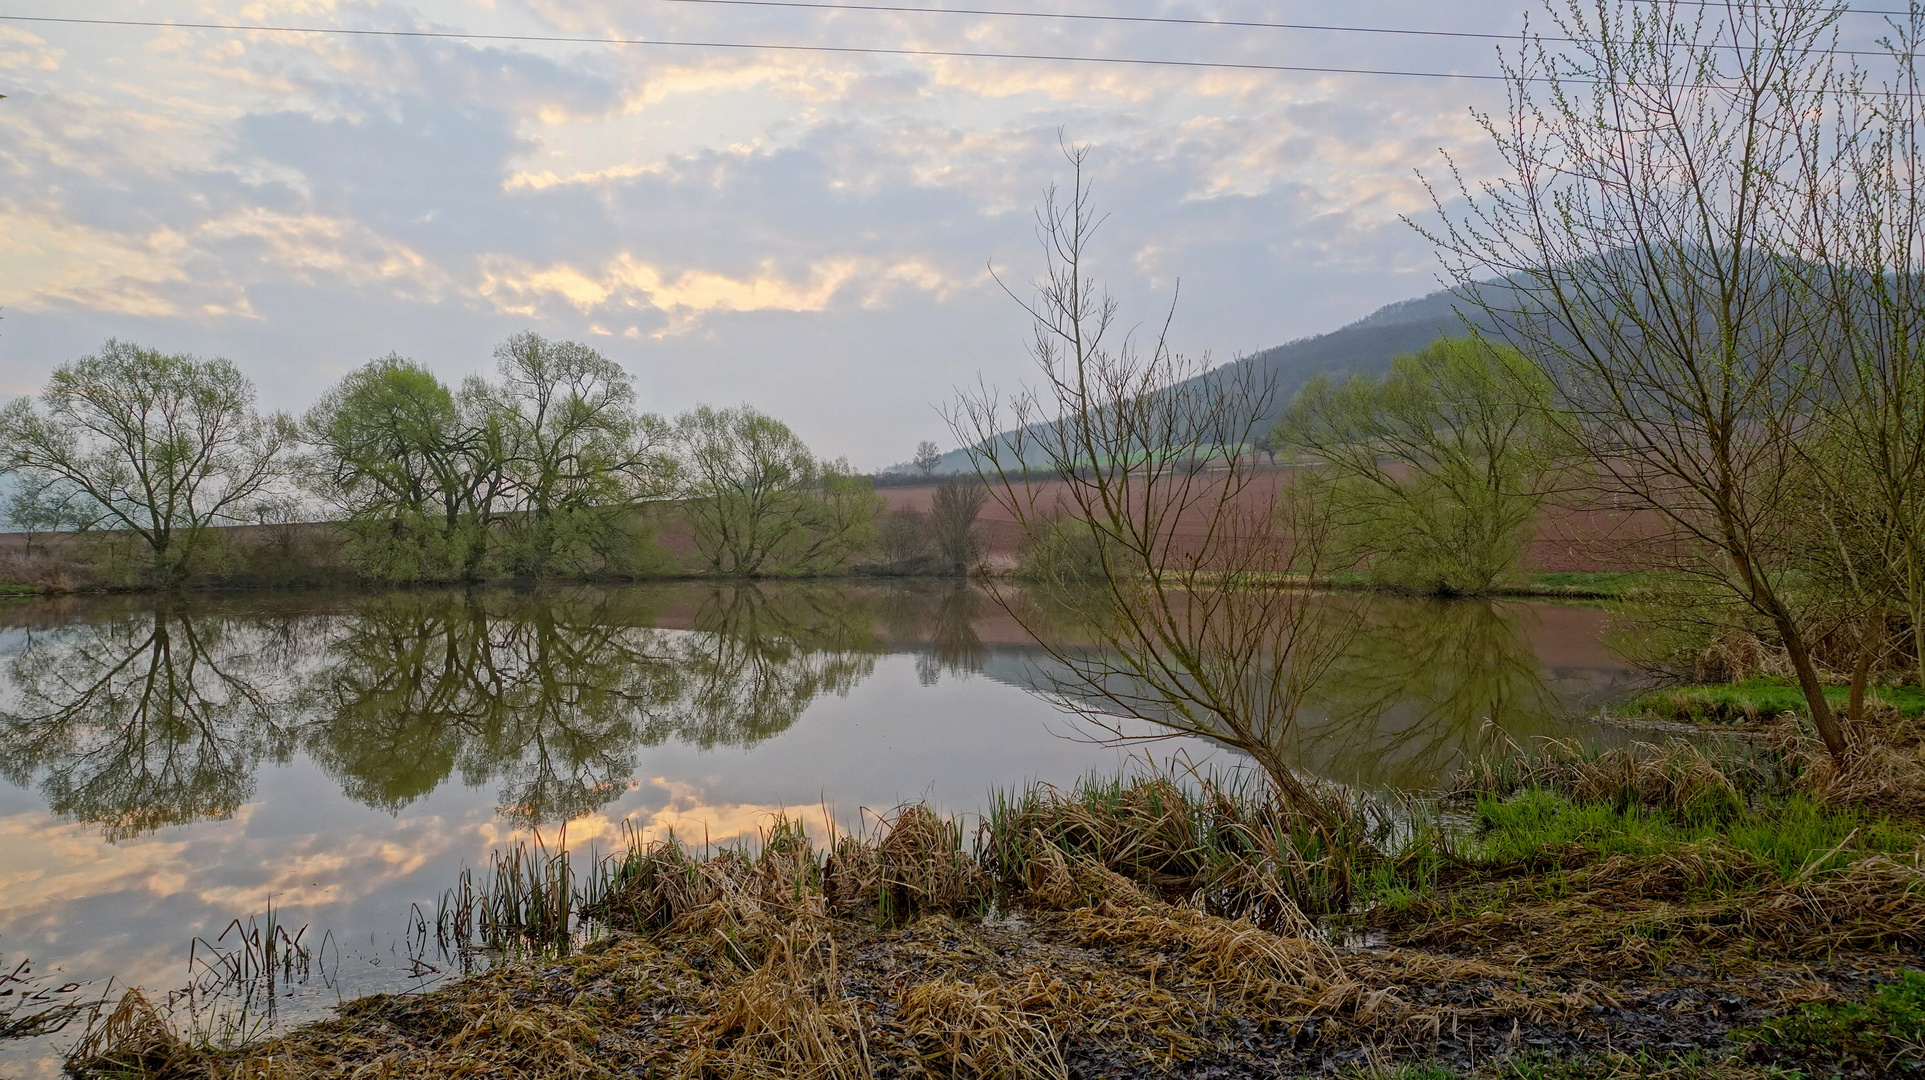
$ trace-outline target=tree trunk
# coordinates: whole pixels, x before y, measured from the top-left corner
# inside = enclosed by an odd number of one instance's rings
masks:
[[[1878,646],[1887,624],[1881,611],[1867,616],[1860,630],[1850,689],[1847,717],[1848,732],[1856,735],[1864,718],[1864,707],[1870,678],[1880,651]]]
[[[1334,832],[1335,820],[1321,800],[1307,788],[1289,765],[1259,739],[1241,739],[1239,748],[1251,753],[1272,784],[1292,810],[1308,820],[1315,828],[1328,834]]]
[[[1798,628],[1786,617],[1779,616],[1775,620],[1812,716],[1813,722],[1828,752],[1835,761],[1842,763],[1849,755],[1849,739],[1825,697],[1822,684],[1811,656],[1809,647]]]

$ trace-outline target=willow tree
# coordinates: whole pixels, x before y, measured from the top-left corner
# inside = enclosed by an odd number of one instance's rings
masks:
[[[1837,69],[1833,44],[1838,5],[1606,0],[1549,7],[1553,34],[1529,37],[1508,65],[1507,113],[1479,116],[1503,165],[1499,178],[1476,184],[1456,173],[1452,200],[1437,193],[1438,224],[1423,229],[1441,250],[1450,274],[1493,332],[1542,365],[1552,382],[1564,436],[1584,453],[1599,498],[1609,506],[1643,512],[1666,527],[1650,549],[1677,555],[1670,564],[1761,619],[1782,644],[1820,736],[1834,757],[1848,754],[1848,734],[1826,699],[1813,647],[1824,613],[1800,595],[1795,553],[1809,524],[1790,512],[1823,373],[1809,360],[1813,328],[1795,234],[1813,196],[1802,181],[1813,144],[1823,136],[1850,88]]]
[[[314,449],[306,464],[310,487],[345,516],[359,564],[369,576],[400,581],[437,580],[478,576],[488,552],[488,528],[508,485],[498,437],[491,437],[486,421],[425,367],[392,353],[348,373],[304,417],[305,438]]]
[[[492,384],[473,383],[464,393],[483,402],[488,422],[501,432],[511,512],[500,519],[510,570],[529,575],[598,568],[621,562],[615,546],[625,539],[640,504],[668,495],[671,471],[665,449],[666,425],[656,416],[637,412],[632,380],[621,366],[589,346],[526,332],[513,336],[496,349],[497,381]]]
[[[1322,482],[1335,509],[1339,541],[1350,558],[1387,583],[1437,594],[1482,594],[1518,566],[1558,470],[1557,440],[1548,413],[1550,385],[1540,370],[1518,351],[1473,338],[1441,339],[1415,354],[1398,356],[1386,377],[1358,375],[1341,382],[1319,375],[1298,392],[1269,442],[1316,456],[1320,466],[1305,482]]]
[[[390,354],[348,374],[306,417],[307,439],[317,448],[308,473],[317,491],[347,514],[365,570],[378,578],[413,580],[481,577],[495,558],[512,572],[528,575],[618,568],[635,538],[632,527],[640,504],[665,492],[670,471],[660,449],[665,427],[659,419],[636,411],[631,379],[619,365],[587,346],[526,333],[513,336],[496,350],[497,380],[470,377],[457,392],[414,361]]]
[[[217,540],[216,526],[246,522],[251,505],[283,482],[296,431],[289,418],[255,412],[253,384],[229,361],[166,353],[111,339],[99,352],[57,368],[37,403],[23,396],[0,410],[0,471],[22,475],[31,487],[57,490],[91,522],[133,537],[145,551],[145,570],[162,586],[178,586],[204,565]]]
[[[873,541],[881,501],[867,481],[852,475],[844,464],[819,460],[786,424],[746,406],[727,410],[701,406],[676,418],[670,437],[679,472],[679,490],[701,559],[711,572],[738,575],[817,573],[839,569]]]
[[[1291,582],[1292,576],[1317,574],[1326,556],[1329,523],[1306,503],[1280,499],[1241,449],[1260,440],[1275,397],[1274,387],[1245,364],[1214,369],[1169,347],[1167,316],[1154,337],[1140,341],[1118,331],[1119,306],[1089,273],[1091,245],[1099,224],[1085,177],[1086,150],[1072,149],[1073,187],[1065,194],[1049,188],[1037,218],[1047,266],[1031,297],[1016,297],[1030,318],[1038,384],[1008,397],[984,389],[957,402],[949,420],[990,494],[1026,535],[1042,535],[1071,524],[1089,534],[1094,572],[1041,576],[1032,587],[1042,606],[1008,585],[990,584],[997,601],[1030,629],[1055,663],[1057,700],[1122,740],[1145,737],[1114,722],[1119,715],[1154,724],[1149,737],[1198,736],[1229,746],[1257,763],[1284,799],[1316,825],[1334,825],[1334,814],[1286,759],[1286,739],[1304,702],[1346,643],[1355,622]],[[1053,631],[1049,608],[1072,610],[1096,649],[1066,641]],[[1032,481],[1035,471],[1057,479]]]

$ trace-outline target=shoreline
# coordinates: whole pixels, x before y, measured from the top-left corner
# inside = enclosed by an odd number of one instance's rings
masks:
[[[1791,1066],[1873,1076],[1900,1063],[1903,1048],[1865,1031],[1884,998],[1907,990],[1925,935],[1925,844],[1915,771],[1880,797],[1904,796],[1903,811],[1832,783],[1808,745],[1769,769],[1676,744],[1591,757],[1571,752],[1471,769],[1447,802],[1471,816],[1469,831],[1449,832],[1416,816],[1396,841],[1384,810],[1353,802],[1337,832],[1316,835],[1262,792],[1155,775],[1009,793],[974,838],[920,806],[900,809],[865,836],[827,837],[819,849],[799,827],[778,819],[754,847],[699,858],[670,841],[633,848],[579,895],[601,936],[568,950],[568,913],[534,907],[497,912],[498,941],[533,953],[424,994],[354,999],[334,1018],[235,1048],[198,1044],[169,1033],[145,1000],[131,996],[91,1042],[82,1075],[257,1076],[824,1076],[1222,1077],[1331,1074],[1411,1080],[1466,1076],[1604,1077],[1657,1066],[1673,1077],[1765,1078]],[[1857,1040],[1813,1041],[1820,1020]]]
[[[520,589],[568,586],[615,586],[711,582],[731,584],[789,583],[964,583],[986,580],[1020,582],[1022,577],[1012,570],[979,567],[967,573],[894,573],[857,569],[838,573],[733,575],[693,572],[641,576],[509,577],[413,582],[372,582],[353,576],[331,581],[267,582],[211,582],[171,587],[144,585],[65,587],[23,585],[0,581],[0,600],[48,597],[284,592],[308,590],[345,590],[371,593],[420,589],[459,589],[497,587]],[[1517,583],[1478,593],[1430,593],[1391,585],[1357,582],[1339,578],[1301,584],[1320,591],[1382,595],[1425,600],[1622,600],[1636,591],[1637,583],[1565,584],[1553,581]],[[1644,580],[1648,576],[1636,571],[1585,576]],[[1551,574],[1544,577],[1565,577],[1571,575]]]

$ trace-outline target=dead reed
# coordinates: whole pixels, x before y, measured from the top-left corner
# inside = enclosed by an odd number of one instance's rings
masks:
[[[91,1026],[68,1054],[68,1071],[143,1076],[162,1075],[184,1055],[187,1047],[158,1009],[137,989],[128,989],[114,1009]]]
[[[1925,947],[1925,851],[1893,847],[1902,830],[1825,805],[1799,786],[1805,773],[1775,761],[1669,746],[1592,755],[1561,744],[1520,762],[1479,766],[1458,788],[1476,801],[1475,822],[1457,834],[1359,802],[1338,828],[1316,828],[1232,778],[1161,772],[1003,794],[973,831],[918,804],[871,816],[862,832],[813,838],[796,820],[778,817],[751,843],[707,853],[631,835],[627,850],[582,872],[537,845],[505,853],[443,903],[481,940],[540,945],[433,994],[350,1002],[340,1020],[236,1049],[180,1039],[137,994],[91,1031],[76,1054],[76,1073],[198,1078],[507,1076],[578,1080],[634,1075],[694,1078],[1056,1077],[1134,1070],[1161,1075],[1228,1061],[1267,1071],[1317,1071],[1356,1047],[1410,1060],[1468,1032],[1492,1046],[1532,1029],[1610,1047],[1610,1026],[1586,1018],[1636,1003],[1624,980],[1656,977],[1679,948],[1711,953],[1734,995],[1770,956],[1807,981],[1813,957]],[[1374,940],[1367,948],[1332,934],[1339,922]]]
[[[61,982],[34,973],[32,960],[24,959],[17,962],[10,970],[0,966],[0,1040],[41,1037],[57,1033],[75,1020],[97,1011],[104,1002],[88,996],[83,983]]]
[[[1508,754],[1477,759],[1460,772],[1445,797],[1507,796],[1528,788],[1552,789],[1581,801],[1630,805],[1712,814],[1741,806],[1746,793],[1781,792],[1789,788],[1782,761],[1735,752],[1716,756],[1694,743],[1678,739],[1662,744],[1639,743],[1600,752],[1573,741],[1542,740],[1527,750],[1514,749]]]
[[[911,986],[900,995],[900,1021],[936,1072],[998,1080],[1068,1080],[1068,1067],[1050,1017],[1062,1013],[1063,986],[1035,971],[1027,979],[1013,984],[1002,980],[980,978],[973,980],[937,979]]]
[[[1378,845],[1388,836],[1388,815],[1358,800],[1345,804],[1334,828],[1311,822],[1264,787],[1239,774],[1198,774],[1191,772],[1085,780],[1066,791],[1044,784],[1013,792],[996,792],[977,845],[986,872],[1004,889],[1019,893],[1045,879],[1052,859],[1088,860],[1167,899],[1192,903],[1215,914],[1289,927],[1304,913],[1318,915],[1346,911],[1355,903],[1358,870],[1379,856]]]
[[[275,986],[306,980],[312,973],[316,953],[306,943],[307,925],[290,930],[269,899],[262,915],[232,920],[213,941],[197,936],[189,946],[190,987],[202,995],[240,992],[246,996],[258,990],[269,1002],[275,997]]]

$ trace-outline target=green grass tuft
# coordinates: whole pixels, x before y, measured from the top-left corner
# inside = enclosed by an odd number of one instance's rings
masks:
[[[1478,800],[1479,838],[1472,855],[1492,864],[1546,865],[1577,850],[1599,859],[1620,855],[1649,859],[1684,846],[1718,839],[1749,855],[1784,880],[1839,869],[1870,852],[1893,854],[1909,851],[1917,841],[1917,833],[1845,808],[1826,807],[1802,794],[1743,808],[1730,818],[1604,802],[1584,802],[1548,788],[1528,788],[1506,797],[1487,795]]]
[[[1826,1070],[1849,1066],[1878,1073],[1909,1072],[1925,1067],[1925,972],[1904,971],[1896,982],[1882,985],[1863,1003],[1812,1003],[1737,1034],[1740,1040],[1756,1043],[1763,1057],[1785,1059]]]
[[[1798,687],[1787,681],[1768,678],[1756,678],[1737,683],[1678,686],[1649,691],[1630,702],[1628,712],[1648,712],[1664,719],[1683,722],[1716,724],[1757,723],[1787,711],[1802,714],[1806,711],[1806,700]],[[1914,686],[1884,686],[1870,688],[1868,696],[1881,700],[1909,718],[1925,714],[1925,692]],[[1826,688],[1826,700],[1841,708],[1849,702],[1849,687],[1831,686]]]

